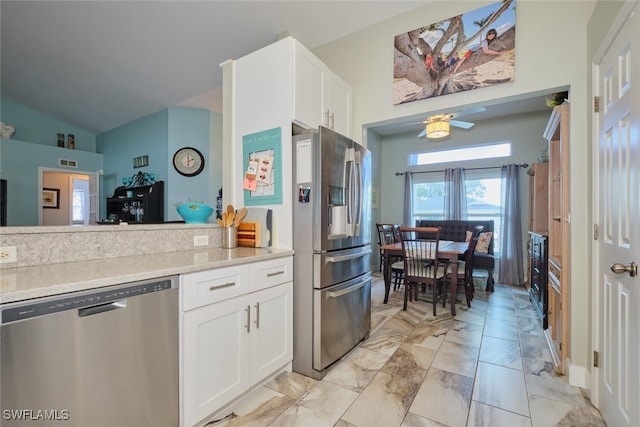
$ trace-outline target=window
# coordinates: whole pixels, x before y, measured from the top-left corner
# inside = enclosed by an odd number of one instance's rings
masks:
[[[496,143],[482,145],[436,151],[432,151],[421,153],[414,153],[409,155],[409,166],[415,166],[433,164],[438,164],[482,159],[506,157],[511,156],[511,142],[500,142]]]
[[[501,175],[500,168],[495,169],[467,170],[465,183],[467,200],[467,220],[494,220],[494,252],[497,257],[500,251],[501,211]],[[434,173],[432,174],[422,174],[414,176],[413,191],[413,212],[412,224],[417,220],[424,219],[440,220],[444,219],[444,190],[445,186],[443,173]]]

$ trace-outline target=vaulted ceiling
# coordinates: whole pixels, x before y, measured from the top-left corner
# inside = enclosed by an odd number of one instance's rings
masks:
[[[277,40],[279,35],[288,32],[311,49],[423,5],[428,1],[81,1],[4,1],[0,3],[1,77],[0,93],[19,103],[97,134],[170,106],[194,106],[220,111],[222,78],[219,64],[228,59],[236,59]]]

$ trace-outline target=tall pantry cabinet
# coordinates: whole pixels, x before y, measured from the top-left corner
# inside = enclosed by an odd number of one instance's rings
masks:
[[[554,108],[544,134],[549,144],[549,211],[548,248],[548,327],[545,331],[546,336],[552,356],[554,367],[559,373],[565,373],[567,359],[569,355],[570,285],[570,227],[571,221],[569,201],[570,197],[569,166],[569,103],[566,102]]]
[[[352,88],[298,41],[291,37],[286,37],[236,60],[229,60],[222,64],[223,73],[223,159],[225,166],[223,177],[223,204],[243,205],[245,198],[243,186],[244,164],[243,142],[245,137],[276,128],[281,130],[280,150],[282,169],[281,182],[275,185],[282,185],[282,204],[259,205],[273,210],[274,223],[273,245],[282,248],[293,248],[292,215],[293,196],[292,191],[292,134],[323,125],[351,138]]]

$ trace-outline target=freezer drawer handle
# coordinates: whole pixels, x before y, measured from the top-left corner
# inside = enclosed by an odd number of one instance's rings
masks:
[[[214,286],[210,286],[209,289],[210,291],[214,291],[214,290],[223,288],[235,286],[237,284],[234,282],[228,282],[230,283],[225,283],[220,285]]]
[[[337,291],[328,292],[327,295],[332,298],[337,298],[342,296],[353,292],[365,286],[369,281],[368,279],[367,279],[354,286],[341,290]]]
[[[285,271],[281,270],[280,271],[269,273],[268,272],[267,277],[271,277],[283,274],[285,274]]]
[[[366,251],[348,255],[336,256],[327,257],[327,261],[333,263],[346,261],[354,259],[363,257],[363,256],[371,254],[371,249]]]
[[[121,300],[104,304],[97,305],[89,307],[78,309],[78,313],[79,317],[84,317],[93,315],[114,310],[122,308],[126,308],[127,304],[127,299]]]

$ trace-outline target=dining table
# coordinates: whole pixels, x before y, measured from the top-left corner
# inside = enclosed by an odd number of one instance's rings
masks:
[[[456,314],[455,306],[458,278],[458,262],[459,256],[465,253],[469,245],[469,242],[459,242],[453,241],[439,240],[437,255],[439,259],[446,259],[451,264],[451,274],[450,295],[451,313],[454,317]],[[383,272],[385,291],[384,304],[388,303],[388,301],[391,285],[391,277],[390,258],[398,257],[402,258],[403,254],[401,241],[391,244],[380,246],[383,256]]]

